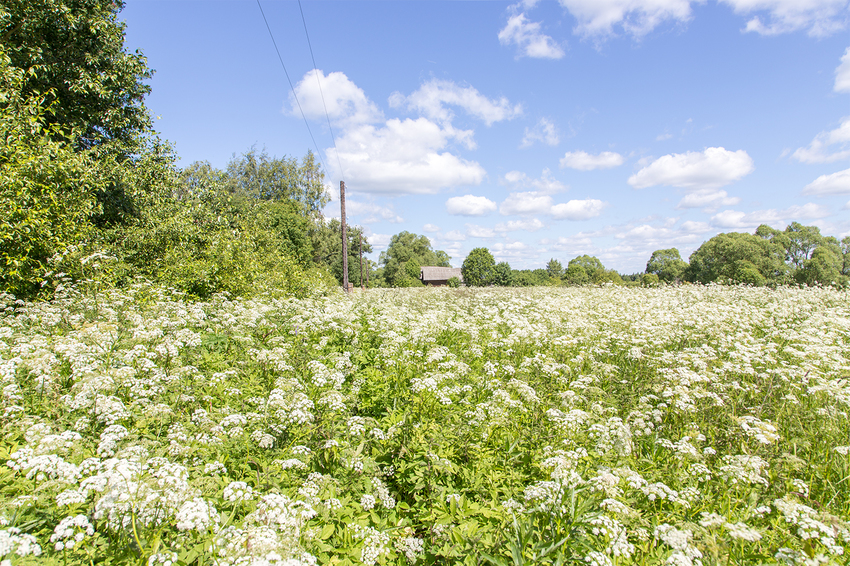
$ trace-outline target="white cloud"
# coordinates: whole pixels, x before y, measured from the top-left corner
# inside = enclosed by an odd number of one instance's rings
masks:
[[[387,221],[393,223],[400,223],[404,222],[403,218],[396,213],[391,207],[386,207],[378,205],[374,203],[366,203],[348,198],[346,201],[347,214],[352,219],[362,223],[373,223],[381,221]]]
[[[496,122],[511,119],[522,114],[522,106],[518,104],[513,106],[505,96],[498,99],[489,99],[470,86],[462,87],[449,80],[433,79],[423,84],[417,91],[406,97],[397,91],[390,96],[389,102],[392,107],[406,106],[423,114],[429,118],[444,123],[449,123],[455,116],[447,106],[456,106],[461,108],[469,114],[485,122],[488,126]]]
[[[711,222],[714,226],[725,229],[750,229],[762,224],[774,225],[790,221],[817,219],[824,218],[832,214],[830,210],[820,205],[808,203],[803,205],[795,205],[783,210],[771,209],[750,212],[746,213],[739,211],[727,210],[712,216]]]
[[[586,199],[582,200],[571,200],[566,203],[562,203],[554,205],[551,210],[551,214],[555,219],[562,220],[585,220],[599,216],[607,204],[600,200],[594,199]]]
[[[521,148],[531,147],[537,140],[551,146],[556,146],[560,141],[560,136],[558,131],[553,122],[545,118],[541,118],[535,126],[530,129],[526,126],[524,136],[520,145]]]
[[[657,136],[656,137],[656,141],[664,141],[672,138],[674,136],[670,133],[664,133]]]
[[[701,189],[686,195],[677,205],[677,209],[699,208],[708,209],[716,209],[722,206],[729,206],[738,204],[741,200],[739,197],[729,197],[725,190],[705,189]]]
[[[518,57],[525,56],[534,58],[561,59],[565,54],[562,48],[549,36],[541,32],[541,23],[528,21],[524,13],[519,13],[511,16],[506,25],[498,34],[499,41],[503,45],[515,44],[519,51]]]
[[[594,156],[581,150],[576,152],[567,152],[560,161],[560,168],[570,168],[584,171],[588,171],[598,169],[605,169],[617,167],[623,164],[624,160],[623,156],[617,153],[606,151]]]
[[[325,119],[325,107],[327,107],[327,114],[332,121],[346,125],[373,123],[382,120],[382,113],[375,104],[366,97],[365,93],[342,72],[332,72],[325,76],[321,70],[316,69],[307,72],[294,88],[298,103],[290,93],[290,113],[300,117],[298,102],[306,117],[312,119]],[[317,75],[321,85],[321,92],[317,80]]]
[[[448,213],[452,215],[473,216],[483,216],[496,211],[497,207],[496,203],[482,196],[464,195],[465,196],[451,197],[446,202],[446,209]]]
[[[424,117],[414,120],[389,119],[384,126],[362,125],[348,129],[337,140],[338,156],[352,190],[370,193],[401,194],[434,194],[444,188],[468,185],[478,185],[484,179],[485,171],[477,162],[466,160],[444,151],[450,140],[457,138],[457,132],[450,128],[444,128]],[[334,148],[328,148],[326,161],[332,169],[338,163]]]
[[[543,222],[536,218],[529,219],[513,220],[504,223],[500,223],[495,226],[494,230],[497,232],[525,231],[533,232],[545,227]]]
[[[493,229],[473,224],[466,224],[467,233],[470,237],[483,238],[491,238],[497,235]]]
[[[450,231],[441,237],[442,240],[457,242],[466,241],[466,235],[459,231],[454,230]]]
[[[692,233],[699,234],[707,232],[711,230],[711,227],[709,223],[697,221],[686,221],[681,224],[681,230],[688,233]]]
[[[428,223],[423,226],[423,230],[427,233],[436,233],[440,231],[439,227],[433,224]]]
[[[668,185],[696,190],[718,188],[740,179],[754,170],[753,160],[744,150],[728,151],[721,147],[711,147],[702,152],[689,152],[681,154],[670,154],[659,158],[630,177],[628,183],[638,189],[659,185]]]
[[[499,210],[502,215],[511,215],[528,216],[537,214],[550,216],[557,220],[584,220],[598,216],[608,204],[596,199],[572,200],[565,203],[554,204],[551,196],[535,191],[511,193],[500,206]]]
[[[835,70],[836,79],[835,80],[834,91],[839,92],[850,93],[850,47],[848,47],[841,59],[841,63]]]
[[[501,180],[502,184],[515,189],[522,188],[532,188],[543,194],[553,194],[568,190],[568,187],[553,177],[550,170],[547,168],[542,171],[541,177],[537,179],[531,178],[519,171],[511,171],[505,174]]]
[[[850,157],[850,117],[844,117],[839,127],[833,130],[819,133],[807,147],[797,149],[792,156],[799,161],[806,163],[828,163],[845,159]],[[830,154],[830,146],[837,146],[834,151]]]
[[[370,244],[371,244],[374,251],[379,251],[383,250],[387,248],[392,239],[392,235],[388,234],[368,234],[367,237]]]
[[[324,108],[316,79],[321,81],[324,98],[330,118],[341,129],[336,138],[337,147],[326,149],[326,163],[330,169],[329,176],[346,178],[351,189],[356,192],[394,194],[434,194],[445,188],[480,184],[486,172],[477,162],[463,159],[447,151],[449,143],[458,143],[467,147],[474,147],[473,131],[454,128],[450,123],[438,123],[426,118],[385,121],[381,111],[343,72],[333,72],[325,76],[320,69],[305,74],[294,89],[307,117],[324,121]],[[382,219],[390,220],[389,213],[373,207],[372,212]],[[294,98],[291,96],[292,112],[298,113]],[[341,163],[342,171],[337,170]]]
[[[511,193],[500,206],[499,210],[502,215],[523,215],[548,214],[552,207],[553,201],[551,196],[534,191]]]
[[[527,244],[519,241],[513,242],[498,242],[489,247],[490,250],[497,261],[504,261],[514,259],[526,259],[530,254],[534,252]]]
[[[720,0],[732,7],[737,14],[748,15],[758,12],[763,12],[765,17],[764,22],[761,15],[755,16],[747,22],[745,30],[765,35],[773,35],[806,29],[810,36],[823,37],[842,29],[846,26],[848,15],[846,0]]]
[[[643,36],[665,21],[686,22],[691,18],[690,0],[559,0],[560,4],[569,11],[577,20],[576,33],[583,36],[603,36],[613,34],[615,26],[621,26],[625,32],[635,37]]]
[[[806,186],[803,191],[803,194],[808,194],[820,196],[843,194],[850,194],[850,168],[836,173],[822,175]]]

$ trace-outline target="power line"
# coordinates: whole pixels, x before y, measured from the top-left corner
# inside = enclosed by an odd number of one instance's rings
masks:
[[[293,95],[308,131],[315,148],[317,149],[317,154],[325,170],[328,170],[311,130],[305,114],[296,93],[292,82],[286,68],[270,27],[259,0],[256,0],[267,28],[284,72],[291,89]]]
[[[319,70],[316,63],[307,27],[306,20],[304,16],[301,0],[298,0],[299,10],[300,10],[307,40],[316,77],[323,105],[332,139],[341,175],[344,182],[346,181],[334,135],[322,90],[319,78]]]

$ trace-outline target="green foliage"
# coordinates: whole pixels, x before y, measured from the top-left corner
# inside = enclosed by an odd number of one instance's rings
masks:
[[[740,233],[721,233],[701,245],[690,257],[690,265],[685,275],[688,280],[703,283],[714,282],[720,280],[760,285],[770,282],[781,282],[787,270],[783,260],[786,251],[777,243],[754,234]]]
[[[226,175],[223,180],[228,192],[256,199],[272,201],[285,201],[297,205],[301,214],[314,220],[320,219],[322,208],[329,202],[330,198],[323,184],[324,176],[313,153],[309,150],[300,164],[296,158],[270,158],[265,151],[259,152],[252,148],[240,157],[234,156],[228,164]]]
[[[550,278],[558,278],[562,277],[564,270],[562,265],[557,259],[551,258],[547,264],[546,269]]]
[[[666,282],[672,282],[682,279],[687,268],[688,264],[681,259],[680,253],[677,248],[655,250],[647,263],[645,272],[648,274],[656,274],[660,280]]]
[[[498,286],[512,286],[512,270],[510,266],[507,262],[500,262],[495,265],[494,270],[493,283]]]
[[[428,266],[437,267],[450,267],[450,257],[442,250],[433,250],[430,241],[427,237],[404,231],[393,236],[386,251],[380,253],[379,263],[382,267],[382,281],[385,286],[396,287],[422,286],[420,279],[420,267]]]
[[[116,152],[124,156],[150,130],[151,120],[142,100],[151,88],[144,82],[153,76],[141,52],[129,53],[123,48],[125,23],[117,20],[125,2],[118,0],[6,0],[0,8],[0,37],[14,67],[27,71],[20,91],[24,98],[43,97],[43,105],[52,109],[47,125],[54,140],[65,142],[66,134],[71,134],[75,149],[89,149],[99,145],[105,153]]]
[[[494,281],[496,263],[490,251],[486,248],[475,248],[469,253],[462,266],[462,273],[465,284],[471,286],[484,286],[492,284]]]
[[[646,273],[641,276],[640,282],[642,286],[647,287],[659,287],[660,279],[658,275],[654,273]]]
[[[819,246],[813,250],[809,259],[803,260],[801,268],[796,271],[794,275],[795,280],[799,283],[811,285],[816,283],[827,284],[836,283],[841,280],[841,270],[843,266],[843,258],[836,254],[834,250],[828,246]]]
[[[447,283],[448,287],[453,288],[458,288],[460,287],[462,283],[459,277],[452,277],[448,279]]]
[[[97,163],[93,161],[89,152],[75,153],[56,128],[49,125],[53,109],[47,107],[49,96],[37,97],[22,94],[25,73],[12,67],[5,50],[0,50],[0,288],[19,296],[31,296],[38,292],[50,257],[81,245],[92,235],[90,219],[97,209],[95,194],[101,185]]]
[[[332,219],[327,222],[323,221],[313,227],[310,235],[313,247],[313,263],[320,266],[326,266],[339,284],[343,284],[343,272],[341,222],[337,219]],[[357,286],[361,286],[360,271],[360,243],[362,239],[363,254],[372,253],[372,247],[365,236],[363,236],[361,227],[348,225],[347,229],[348,249],[348,270],[349,282]],[[370,280],[370,286],[374,278],[372,271],[372,263],[364,256],[363,261],[363,280]]]

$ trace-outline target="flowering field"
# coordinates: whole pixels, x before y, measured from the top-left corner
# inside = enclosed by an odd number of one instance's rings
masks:
[[[850,560],[850,297],[845,290],[719,287],[438,290],[375,291],[303,300],[218,300],[197,304],[144,286],[122,291],[86,293],[72,289],[52,302],[25,304],[0,296],[0,369],[3,435],[0,450],[0,554],[3,564],[259,565],[264,564],[677,564],[847,564]]]

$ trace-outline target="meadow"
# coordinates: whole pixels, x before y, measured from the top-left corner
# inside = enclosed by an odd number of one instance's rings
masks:
[[[188,301],[176,292],[141,284],[120,290],[67,286],[51,301],[29,303],[0,295],[0,415],[0,557],[2,566],[21,564],[253,565],[374,564],[564,564],[602,565],[848,564],[850,555],[850,294],[830,287],[760,288],[727,286],[434,289],[374,290],[301,299],[214,297],[207,302]]]

